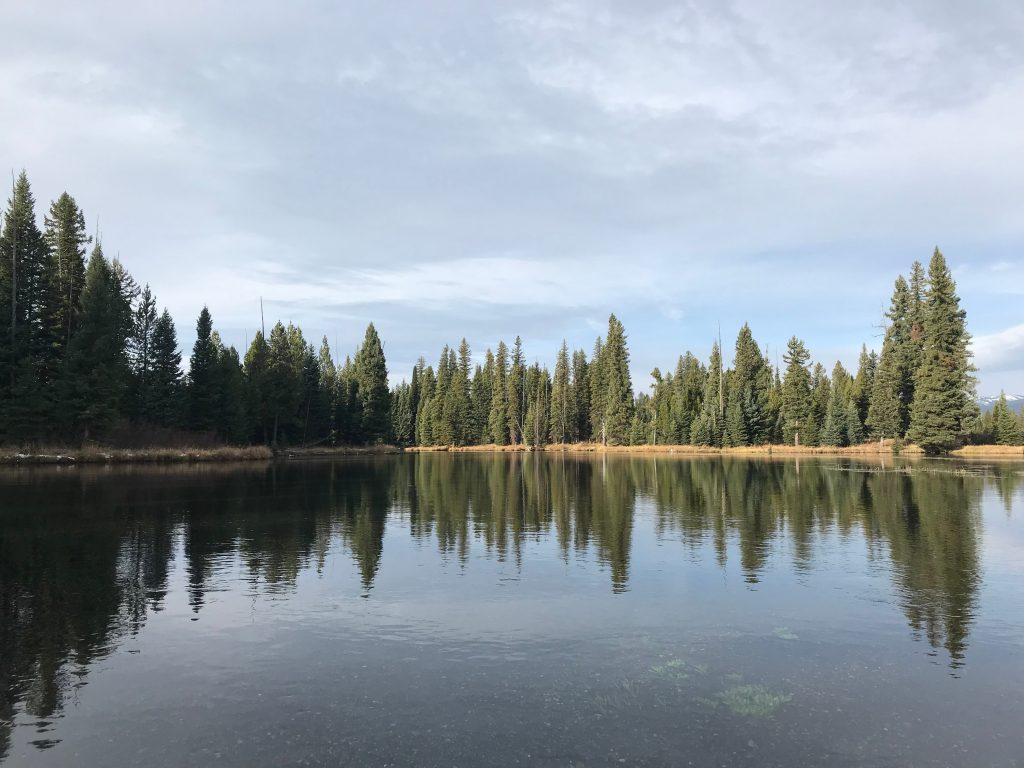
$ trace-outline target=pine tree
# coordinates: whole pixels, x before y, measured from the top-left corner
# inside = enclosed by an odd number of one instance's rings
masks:
[[[972,413],[974,381],[971,375],[969,340],[964,312],[960,307],[955,284],[941,252],[936,247],[929,266],[927,291],[924,309],[922,362],[915,375],[915,395],[911,408],[910,438],[927,453],[934,454],[947,450],[958,442]]]
[[[386,362],[381,342],[373,324],[371,322],[366,331],[363,344],[356,357],[355,364],[361,419],[361,425],[363,440],[368,443],[383,443],[388,437],[388,425],[390,405]]]
[[[783,358],[786,365],[786,371],[781,384],[781,413],[783,420],[783,430],[784,440],[788,443],[792,441],[795,445],[807,444],[811,444],[806,436],[809,430],[813,436],[814,428],[811,418],[812,401],[811,394],[811,377],[807,367],[810,356],[803,342],[794,336],[788,341],[786,353]]]
[[[216,426],[218,399],[218,351],[213,341],[212,316],[205,305],[198,318],[196,327],[197,337],[190,360],[190,365],[187,383],[188,427],[193,430],[202,432],[214,430]]]

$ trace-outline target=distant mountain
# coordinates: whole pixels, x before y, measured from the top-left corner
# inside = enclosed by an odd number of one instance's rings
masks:
[[[1007,394],[1006,399],[1009,407],[1013,410],[1017,412],[1024,410],[1024,395],[1018,394]],[[980,408],[983,413],[990,411],[999,399],[998,394],[997,396],[979,397],[978,402]]]

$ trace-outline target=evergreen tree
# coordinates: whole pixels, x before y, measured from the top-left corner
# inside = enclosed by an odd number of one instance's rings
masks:
[[[821,433],[820,441],[822,445],[833,446],[844,446],[849,444],[849,415],[843,401],[842,391],[834,376]]]
[[[1019,445],[1023,441],[1018,421],[1008,405],[1005,392],[1001,392],[998,400],[992,410],[993,433],[997,444],[1006,445]]]
[[[226,442],[235,443],[245,442],[247,435],[247,423],[245,407],[245,399],[246,385],[242,365],[237,350],[233,347],[225,347],[215,330],[211,339],[217,351],[216,372],[214,379],[217,385],[216,397],[217,401],[215,427],[218,436]]]
[[[128,355],[132,373],[131,388],[131,416],[138,418],[147,418],[146,407],[150,384],[153,360],[152,353],[153,337],[157,320],[156,300],[147,284],[141,293],[135,309],[135,315],[131,334],[128,340]]]
[[[336,415],[337,369],[333,359],[326,334],[322,339],[318,357],[318,364],[319,378],[317,396],[317,408],[318,430],[332,446],[337,443],[337,435],[335,419]]]
[[[889,311],[887,317],[889,321],[873,384],[867,419],[867,423],[873,434],[879,438],[902,437],[906,432],[909,421],[909,408],[913,394],[914,349],[911,337],[911,313],[912,297],[906,282],[901,275],[896,281]]]
[[[3,222],[4,226],[0,239],[0,423],[0,429],[11,435],[41,438],[46,429],[45,416],[49,408],[45,366],[49,351],[49,337],[45,329],[47,292],[46,275],[46,245],[35,219],[35,201],[27,176],[23,170],[15,183]]]
[[[863,432],[863,426],[867,421],[872,389],[877,366],[877,355],[868,352],[866,345],[862,345],[862,349],[858,361],[858,369],[851,388],[851,398],[855,405],[859,424],[858,430]]]
[[[691,442],[696,445],[722,446],[725,426],[725,415],[722,395],[724,388],[721,349],[716,341],[712,348],[704,384],[703,404],[699,417],[691,428]]]
[[[702,407],[704,388],[707,372],[697,358],[688,351],[677,360],[676,370],[672,380],[672,441],[678,443],[690,442],[692,426]]]
[[[415,422],[412,404],[412,386],[404,381],[398,385],[392,396],[392,402],[393,414],[392,418],[393,428],[393,436],[396,444],[400,446],[408,446],[413,444],[415,429]]]
[[[604,401],[606,440],[610,445],[628,444],[628,434],[632,417],[633,393],[628,365],[628,353],[624,329],[613,313],[609,318],[608,331],[602,355],[606,390]]]
[[[491,406],[488,420],[490,441],[499,446],[508,444],[508,413],[507,390],[508,364],[508,349],[504,342],[500,341],[498,345],[495,359],[494,374],[492,382]]]
[[[388,438],[390,406],[386,362],[380,339],[371,322],[366,331],[364,342],[356,357],[355,364],[361,419],[361,425],[363,440],[369,443],[383,442]]]
[[[63,392],[65,422],[86,440],[103,434],[119,416],[128,378],[128,367],[125,352],[125,337],[118,284],[109,263],[104,257],[101,246],[96,244],[91,255],[84,280],[78,329],[71,339],[66,362]]]
[[[570,369],[568,347],[564,339],[556,360],[551,397],[549,434],[552,442],[560,444],[568,442],[571,433],[572,419],[572,393],[570,387]]]
[[[143,412],[148,420],[160,426],[169,427],[179,425],[181,417],[181,355],[179,351],[175,326],[172,318],[166,308],[154,323],[149,349],[149,374],[146,388],[143,391]]]
[[[513,348],[509,373],[506,382],[506,393],[507,419],[510,443],[514,445],[521,443],[523,439],[523,431],[525,424],[525,388],[526,370],[521,338],[517,335]]]
[[[590,408],[590,387],[589,366],[585,351],[581,349],[574,352],[572,366],[573,366],[572,375],[573,412],[575,420],[572,436],[572,442],[584,442],[592,439]]]
[[[788,341],[786,353],[783,358],[786,365],[786,371],[781,384],[781,412],[783,420],[783,433],[785,442],[800,445],[803,434],[803,444],[809,444],[807,437],[808,430],[813,434],[814,428],[811,418],[812,401],[811,394],[811,377],[807,367],[810,355],[802,341],[794,336]]]
[[[71,337],[77,328],[80,298],[84,283],[86,246],[92,241],[86,234],[84,216],[74,199],[65,191],[51,206],[48,214],[44,219],[44,239],[46,246],[45,286],[47,293],[44,321],[50,346],[48,379],[57,379],[59,366],[63,363]]]
[[[731,392],[742,423],[742,429],[735,435],[742,433],[744,442],[738,444],[762,444],[769,439],[770,424],[767,417],[768,395],[771,384],[771,373],[769,367],[752,335],[749,325],[744,324],[738,335],[735,348],[735,358]]]
[[[805,431],[807,445],[821,445],[821,433],[825,420],[831,393],[831,384],[824,367],[820,362],[814,364],[811,380],[811,403],[810,416]]]
[[[969,344],[970,338],[966,328],[966,314],[960,307],[955,284],[941,252],[936,247],[929,266],[927,291],[924,309],[922,362],[915,375],[915,395],[911,408],[910,438],[927,453],[932,454],[947,450],[958,442],[972,414],[974,382],[971,372]]]
[[[471,387],[471,398],[473,418],[471,442],[475,444],[491,443],[489,422],[495,365],[495,360],[493,351],[487,348],[484,366],[477,365],[474,374]]]
[[[470,348],[464,337],[460,343],[457,362],[454,367],[444,401],[444,422],[447,426],[448,444],[460,446],[465,445],[471,436],[470,423],[471,412],[469,370],[471,359]]]
[[[190,360],[190,365],[187,383],[188,427],[196,431],[214,431],[217,422],[218,392],[217,372],[218,351],[213,340],[212,316],[205,305],[198,318],[196,327],[197,337]]]

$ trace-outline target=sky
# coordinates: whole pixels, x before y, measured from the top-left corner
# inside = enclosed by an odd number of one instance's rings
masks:
[[[861,343],[880,350],[884,312],[896,276],[940,246],[953,271],[974,341],[980,395],[1024,391],[1024,5],[1017,0],[826,3],[794,0],[575,2],[362,2],[177,0],[173,3],[34,0],[0,5],[0,166],[27,170],[41,213],[64,189],[76,197],[105,246],[172,311],[187,354],[200,308],[206,303],[224,340],[243,348],[260,326],[260,296],[267,323],[294,321],[316,346],[325,334],[340,357],[355,350],[371,320],[383,338],[392,381],[406,377],[420,354],[435,362],[441,347],[467,338],[478,361],[487,347],[521,334],[528,359],[551,365],[561,341],[590,350],[612,311],[626,325],[635,387],[647,387],[652,368],[670,369],[686,349],[705,358],[720,329],[729,358],[737,330],[745,321],[774,361],[792,334],[803,338],[817,361],[855,366]]]

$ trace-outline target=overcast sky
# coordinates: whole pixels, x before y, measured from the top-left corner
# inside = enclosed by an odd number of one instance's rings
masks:
[[[206,302],[225,340],[241,348],[259,326],[261,294],[268,320],[295,321],[316,345],[324,334],[345,353],[354,349],[371,319],[383,337],[393,381],[405,376],[420,354],[435,362],[441,345],[467,337],[478,359],[486,347],[522,334],[528,358],[550,364],[562,339],[589,350],[613,310],[626,326],[638,388],[655,365],[668,369],[687,348],[705,358],[720,325],[728,349],[744,320],[773,358],[794,333],[829,367],[838,358],[853,366],[862,341],[880,349],[880,319],[896,275],[940,245],[953,269],[975,341],[981,393],[1024,392],[1024,4],[1016,0],[825,3],[756,0],[689,2],[355,2],[178,0],[170,3],[9,1],[0,4],[0,163],[29,173],[41,210],[65,188],[76,197],[105,244],[174,313],[183,347],[191,348],[196,314]]]

